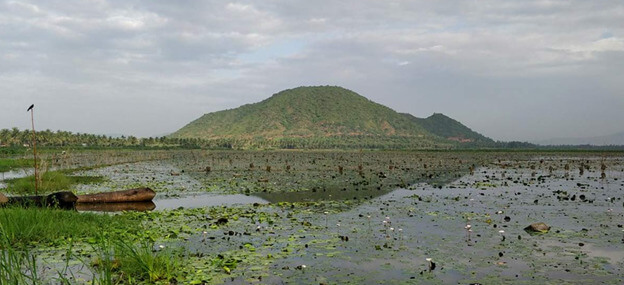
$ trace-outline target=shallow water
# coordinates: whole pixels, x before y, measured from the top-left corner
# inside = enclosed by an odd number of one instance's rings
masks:
[[[504,179],[500,174],[508,170],[491,167],[477,169],[476,175],[467,175],[438,189],[424,183],[411,186],[415,190],[398,189],[346,211],[331,215],[325,223],[330,224],[326,236],[349,235],[350,242],[339,242],[332,249],[310,250],[304,254],[288,258],[274,267],[272,282],[276,284],[285,280],[310,284],[311,280],[331,283],[338,282],[401,283],[414,279],[427,283],[465,283],[477,280],[496,282],[581,282],[601,282],[617,285],[622,279],[623,251],[621,247],[623,241],[622,222],[624,218],[621,196],[623,189],[620,171],[609,171],[606,179],[600,179],[600,173],[586,171],[583,175],[561,172],[552,174],[541,171],[516,170]],[[553,226],[548,234],[531,236],[522,229],[530,224],[541,221]],[[426,272],[425,257],[431,257],[438,262],[438,270]],[[306,272],[282,269],[283,264],[307,264]],[[392,221],[393,231],[380,225],[387,218]],[[467,240],[464,225],[472,224],[472,232]],[[323,223],[322,218],[310,216],[312,223]],[[371,216],[372,226],[367,226],[367,219],[362,217]],[[579,199],[580,194],[586,196],[585,201]],[[550,177],[538,179],[540,175]],[[396,234],[399,227],[402,234]]]
[[[153,201],[156,205],[156,210],[160,210],[184,208],[199,208],[203,207],[226,206],[250,204],[258,203],[259,204],[264,204],[269,203],[268,201],[256,196],[250,195],[235,194],[233,195],[218,195],[202,193],[191,195],[187,195],[180,197],[173,198],[169,197],[161,198],[157,195]]]
[[[25,177],[34,173],[34,169],[21,169],[19,170],[15,170],[4,172],[0,172],[0,189],[6,187],[6,184],[1,182],[8,179],[20,178]]]
[[[231,194],[221,195],[201,192],[193,194],[185,194],[179,197],[158,194],[153,201],[156,206],[155,210],[168,210],[182,208],[196,208],[222,206],[227,206],[251,204],[263,204],[285,202],[303,202],[316,201],[311,199],[309,193],[300,193],[298,199],[293,199],[293,195],[285,195],[282,193],[260,194],[245,195],[241,194]],[[399,188],[395,190],[378,197],[380,201],[400,199],[414,194],[413,190]],[[337,195],[338,200],[341,200],[339,195]],[[263,198],[268,196],[268,200]]]
[[[339,176],[331,163],[323,162],[330,166],[293,165],[293,169],[305,169],[300,172],[245,170],[249,162],[215,163],[211,172],[202,172],[181,162],[166,160],[121,165],[91,170],[81,174],[104,175],[110,181],[94,187],[84,186],[83,192],[113,190],[148,185],[159,192],[154,201],[156,207],[169,221],[158,220],[153,226],[160,232],[176,231],[176,238],[159,241],[168,246],[183,246],[194,256],[213,258],[219,254],[239,259],[239,267],[222,282],[274,284],[289,283],[297,284],[344,283],[360,284],[413,283],[438,284],[498,283],[569,284],[595,283],[622,284],[624,277],[623,223],[624,163],[621,157],[604,158],[587,156],[569,157],[543,155],[537,158],[503,159],[474,168],[473,175],[464,170],[433,171],[430,166],[440,163],[436,157],[426,162],[430,168],[404,170],[396,175],[420,177],[402,188],[379,177],[378,172],[387,172],[387,165],[360,177],[353,168]],[[544,222],[552,227],[549,233],[532,236],[523,229],[534,222]],[[429,273],[426,258],[432,258],[438,267]],[[226,224],[215,226],[213,221],[222,217],[229,219]],[[603,160],[609,165],[602,179],[600,164]],[[226,167],[239,167],[231,171]]]

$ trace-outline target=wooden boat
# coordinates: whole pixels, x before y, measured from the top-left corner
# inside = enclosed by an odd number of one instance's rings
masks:
[[[141,202],[152,201],[156,194],[153,190],[147,187],[137,188],[133,189],[110,192],[97,193],[93,194],[79,195],[77,197],[77,203],[113,203],[136,202]]]

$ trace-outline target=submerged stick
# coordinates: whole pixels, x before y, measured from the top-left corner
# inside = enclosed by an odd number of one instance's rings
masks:
[[[36,141],[36,134],[34,124],[34,104],[33,104],[27,109],[27,113],[29,110],[31,113],[32,133],[33,134],[32,139],[33,147],[34,163],[34,167],[35,187],[35,195],[38,195],[38,172],[37,162]]]

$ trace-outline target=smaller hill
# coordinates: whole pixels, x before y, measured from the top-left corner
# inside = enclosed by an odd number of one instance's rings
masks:
[[[461,123],[441,113],[436,113],[426,118],[417,118],[410,114],[403,114],[417,124],[432,134],[439,136],[448,140],[455,141],[462,143],[473,143],[481,145],[493,145],[495,142],[491,139],[480,134],[472,130]]]

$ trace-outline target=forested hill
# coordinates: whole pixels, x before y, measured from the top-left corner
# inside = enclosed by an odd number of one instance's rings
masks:
[[[474,131],[457,121],[440,113],[436,113],[426,118],[417,118],[410,114],[403,114],[408,117],[415,123],[421,126],[426,130],[433,134],[444,138],[462,143],[471,143],[481,145],[493,145],[495,142],[491,139],[480,134]]]
[[[280,92],[261,102],[242,106],[238,108],[206,114],[173,134],[172,137],[189,137],[212,138],[235,137],[251,137],[262,136],[266,138],[291,137],[338,136],[373,135],[424,136],[430,134],[420,126],[412,123],[409,119],[389,108],[371,101],[349,90],[338,87],[300,87]]]
[[[315,86],[313,87],[300,87],[282,91],[261,102],[246,105],[233,109],[209,113],[204,115],[172,134],[170,138],[194,138],[210,140],[234,140],[238,143],[254,145],[259,143],[288,148],[309,146],[313,148],[336,147],[408,148],[452,148],[463,143],[479,140],[494,142],[474,132],[458,122],[440,114],[436,114],[426,119],[419,119],[410,115],[402,114],[380,104],[373,102],[362,96],[345,88],[332,86]]]

